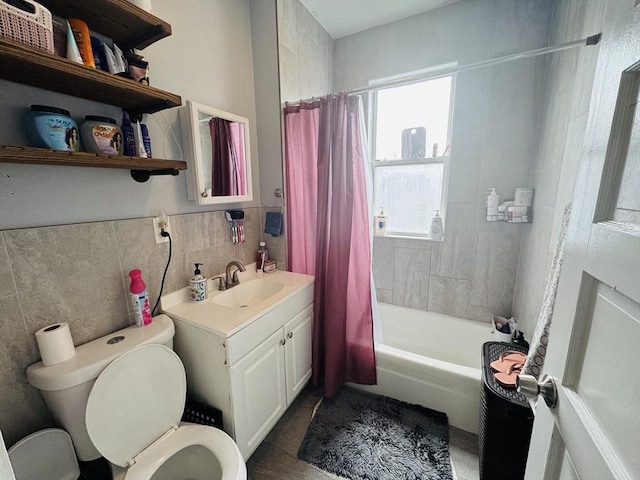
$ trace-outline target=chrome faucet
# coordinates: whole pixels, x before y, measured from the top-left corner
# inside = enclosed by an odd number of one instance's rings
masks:
[[[237,285],[240,283],[238,277],[238,271],[245,272],[246,270],[243,264],[237,261],[231,261],[226,267],[226,281],[225,281],[227,289]],[[233,271],[233,275],[231,274],[233,266],[237,269]]]

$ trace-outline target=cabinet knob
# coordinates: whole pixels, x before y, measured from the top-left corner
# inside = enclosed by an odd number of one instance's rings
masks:
[[[280,344],[284,346],[286,343],[286,339],[282,339],[280,342]]]
[[[291,339],[293,336],[293,332],[289,332],[287,336],[287,338]]]

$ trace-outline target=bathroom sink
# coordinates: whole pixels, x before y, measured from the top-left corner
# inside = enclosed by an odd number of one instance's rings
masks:
[[[261,302],[278,293],[283,287],[282,283],[272,280],[259,278],[242,283],[223,292],[212,297],[211,301],[220,305],[233,308],[241,308],[250,306]]]

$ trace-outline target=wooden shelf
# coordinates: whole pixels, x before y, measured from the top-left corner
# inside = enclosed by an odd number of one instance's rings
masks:
[[[66,18],[79,18],[86,22],[90,30],[97,32],[112,38],[123,51],[132,48],[142,49],[163,38],[171,35],[171,25],[157,17],[125,0],[39,0],[39,2],[54,14]]]
[[[180,96],[149,86],[142,85],[131,80],[80,64],[43,52],[4,38],[0,38],[0,78],[104,103],[119,106],[132,113],[153,113],[164,109],[182,105],[182,101]]]
[[[0,163],[42,164],[47,165],[74,166],[127,169],[152,171],[169,169],[186,170],[186,162],[182,161],[122,156],[102,155],[84,152],[66,152],[40,148],[0,145]]]

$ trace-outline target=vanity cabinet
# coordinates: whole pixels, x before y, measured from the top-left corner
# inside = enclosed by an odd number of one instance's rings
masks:
[[[248,452],[253,452],[306,384],[311,375],[311,342],[313,309],[310,305],[263,342],[230,369],[231,395],[234,408],[235,441]]]
[[[245,326],[227,336],[196,322],[192,322],[173,316],[176,329],[174,348],[184,363],[190,396],[222,410],[224,430],[233,437],[246,460],[252,454],[307,383],[311,376],[311,358],[313,319],[313,282],[281,300],[277,305],[253,319]],[[171,316],[171,307],[165,311]]]

